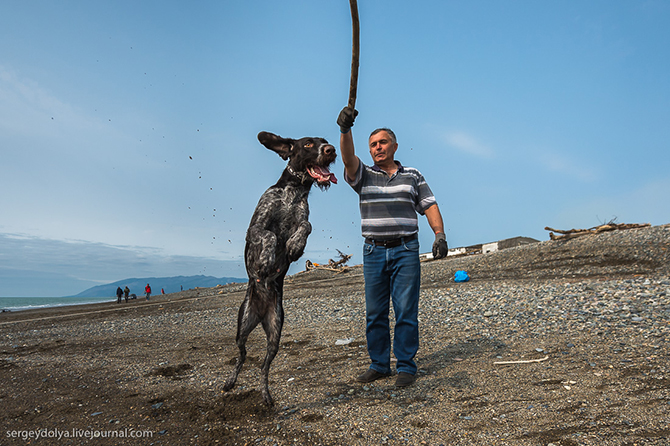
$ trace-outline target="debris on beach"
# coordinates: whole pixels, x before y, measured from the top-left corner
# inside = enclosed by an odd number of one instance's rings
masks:
[[[345,272],[350,268],[346,264],[352,256],[351,254],[345,254],[338,250],[337,251],[340,257],[338,261],[331,259],[330,258],[328,264],[323,265],[323,264],[314,263],[309,260],[306,261],[306,271],[316,269],[333,271],[338,273]]]
[[[559,230],[548,227],[543,228],[546,230],[551,231],[549,235],[551,240],[558,240],[574,238],[585,235],[596,234],[609,231],[641,228],[650,227],[650,223],[638,224],[618,224],[613,221],[608,223],[587,229],[581,229]],[[557,235],[553,233],[557,233],[562,235]]]

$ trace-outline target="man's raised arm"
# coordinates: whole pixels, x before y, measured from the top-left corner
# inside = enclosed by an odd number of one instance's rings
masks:
[[[338,117],[337,122],[340,127],[341,136],[340,137],[340,149],[342,160],[345,166],[346,175],[350,179],[354,179],[360,163],[359,159],[356,155],[351,129],[354,125],[354,121],[358,113],[359,112],[349,107],[343,108]]]

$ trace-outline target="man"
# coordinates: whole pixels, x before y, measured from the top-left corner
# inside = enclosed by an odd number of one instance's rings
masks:
[[[419,171],[402,165],[394,157],[398,147],[395,135],[389,128],[377,129],[369,136],[369,150],[374,166],[367,166],[356,156],[351,129],[358,111],[346,106],[341,112],[337,121],[341,131],[340,145],[341,155],[345,168],[345,179],[358,194],[362,221],[362,234],[365,238],[364,251],[364,271],[366,306],[366,334],[368,351],[371,361],[369,369],[355,379],[359,382],[368,383],[391,375],[390,358],[391,346],[389,316],[390,308],[389,299],[393,303],[396,320],[394,332],[393,351],[397,361],[396,387],[405,387],[414,383],[417,367],[414,360],[419,346],[418,309],[421,269],[420,269],[417,213],[425,215],[435,235],[435,240],[432,251],[435,259],[445,257],[448,250],[442,217],[433,194]]]

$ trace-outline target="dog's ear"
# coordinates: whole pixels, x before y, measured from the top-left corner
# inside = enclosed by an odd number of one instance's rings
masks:
[[[258,138],[259,142],[269,149],[277,153],[282,159],[286,160],[290,157],[295,141],[294,139],[283,138],[275,134],[263,131],[258,134]]]

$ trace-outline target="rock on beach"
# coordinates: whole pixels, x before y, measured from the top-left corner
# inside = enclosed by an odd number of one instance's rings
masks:
[[[277,405],[271,409],[263,406],[259,390],[259,368],[265,352],[265,338],[260,326],[249,338],[249,357],[234,389],[224,393],[222,385],[236,358],[235,336],[237,311],[244,296],[245,284],[186,291],[113,307],[108,304],[0,314],[0,425],[3,444],[26,444],[22,432],[88,432],[98,437],[62,440],[63,444],[129,445],[140,444],[187,445],[370,445],[670,445],[670,224],[647,228],[615,231],[560,241],[546,241],[486,254],[451,258],[423,263],[420,308],[421,347],[417,358],[418,380],[409,388],[395,389],[393,377],[368,384],[355,383],[354,377],[369,366],[365,341],[363,277],[360,266],[341,274],[317,269],[288,277],[284,293],[286,318],[280,351],[272,365],[269,384]],[[471,282],[455,283],[452,278],[456,270],[467,270]]]

